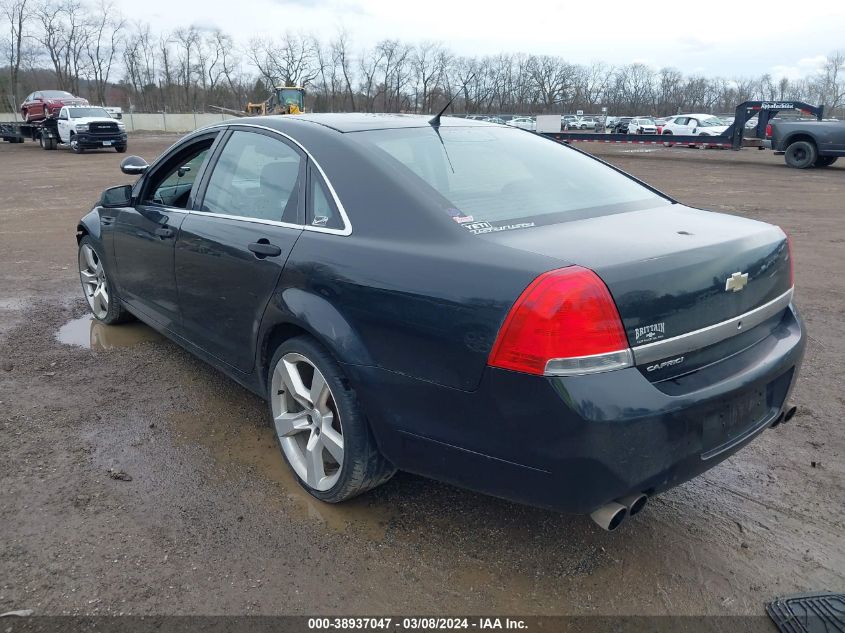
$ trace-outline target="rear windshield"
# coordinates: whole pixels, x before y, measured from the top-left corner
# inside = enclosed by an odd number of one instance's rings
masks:
[[[378,130],[349,134],[390,160],[409,176],[423,181],[437,193],[432,196],[454,220],[475,234],[529,227],[646,208],[668,203],[665,199],[627,177],[591,158],[561,144],[516,128],[464,127],[421,128]]]

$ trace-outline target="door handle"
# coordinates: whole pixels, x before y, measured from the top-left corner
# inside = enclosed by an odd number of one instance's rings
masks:
[[[263,238],[257,242],[251,243],[248,245],[248,249],[255,254],[257,258],[262,259],[268,257],[274,257],[281,254],[281,248],[271,243]]]
[[[169,238],[174,235],[174,231],[167,227],[161,227],[154,230],[156,235],[162,238]]]

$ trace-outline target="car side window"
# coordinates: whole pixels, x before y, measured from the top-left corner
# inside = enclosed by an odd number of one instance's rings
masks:
[[[169,207],[186,209],[190,198],[190,194],[202,165],[208,157],[209,152],[214,139],[209,138],[193,146],[178,156],[158,174],[154,175],[152,179],[145,188],[143,202],[147,204],[157,204]]]
[[[343,218],[335,205],[324,181],[316,169],[311,168],[309,175],[309,185],[308,208],[306,218],[307,225],[317,227],[343,230],[344,226]]]
[[[298,193],[301,158],[299,153],[280,139],[259,133],[237,130],[232,133],[221,152],[208,181],[202,204],[201,211],[248,218],[298,223]]]

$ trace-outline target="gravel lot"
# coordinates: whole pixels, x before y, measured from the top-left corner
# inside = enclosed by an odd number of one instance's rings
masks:
[[[0,612],[32,608],[36,614],[305,614],[310,613],[759,614],[772,596],[807,590],[845,590],[845,397],[841,382],[845,371],[845,165],[803,172],[789,169],[769,152],[582,145],[689,204],[778,223],[793,237],[798,300],[810,334],[808,351],[795,397],[799,415],[701,477],[652,500],[645,512],[609,535],[587,519],[520,506],[402,474],[373,493],[338,508],[321,505],[298,490],[276,450],[265,403],[144,327],[90,329],[76,271],[75,224],[106,186],[130,181],[118,171],[121,154],[44,152],[35,144],[0,146],[0,525]],[[151,160],[177,137],[132,137],[129,150]]]

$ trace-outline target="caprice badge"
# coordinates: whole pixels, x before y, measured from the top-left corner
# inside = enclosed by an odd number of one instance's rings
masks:
[[[736,272],[726,279],[725,287],[725,291],[739,292],[747,285],[749,276],[748,273]]]

